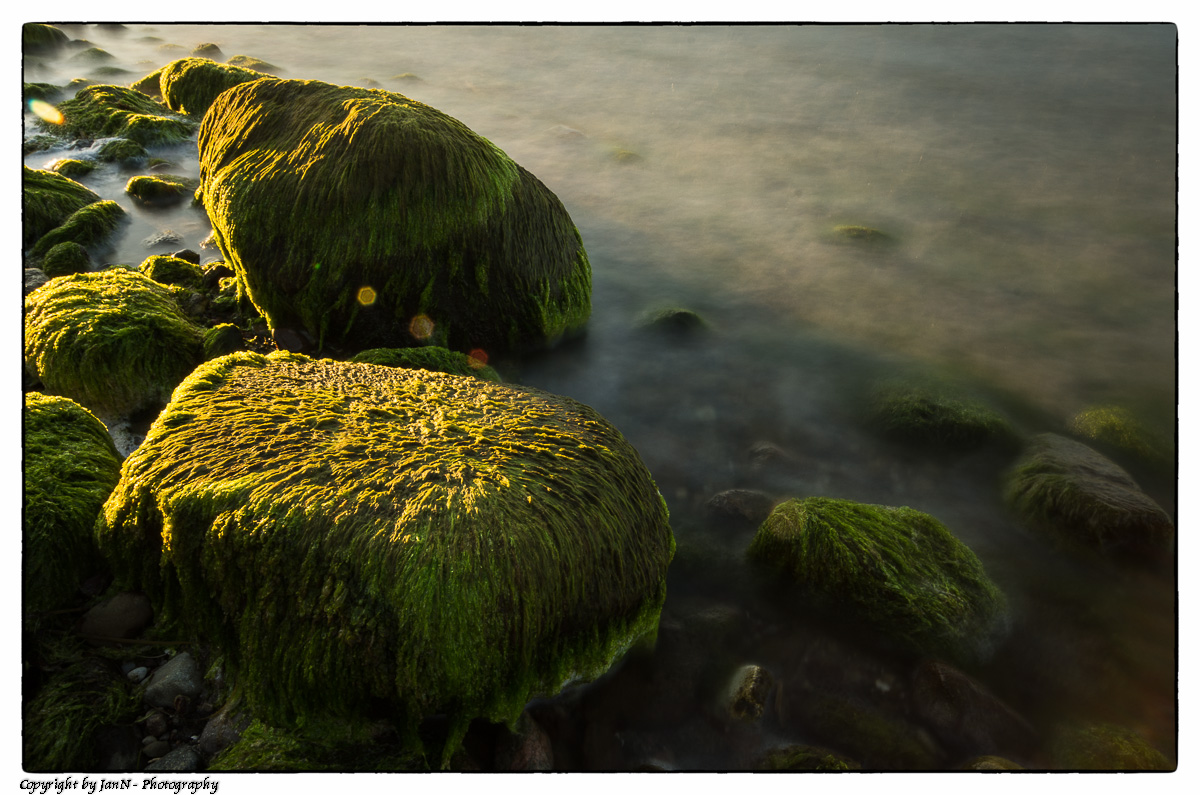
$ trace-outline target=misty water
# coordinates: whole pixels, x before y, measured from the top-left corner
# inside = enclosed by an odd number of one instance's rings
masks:
[[[128,84],[205,42],[276,65],[278,76],[394,90],[450,114],[501,148],[560,197],[579,229],[593,270],[593,307],[586,337],[544,355],[495,363],[507,379],[572,397],[597,409],[635,445],[667,501],[679,550],[669,578],[659,653],[643,653],[598,683],[539,707],[538,716],[559,739],[563,767],[745,768],[764,749],[794,743],[837,745],[820,726],[786,718],[787,691],[835,693],[908,729],[940,768],[964,761],[913,718],[905,684],[917,661],[851,624],[816,617],[765,592],[742,557],[755,528],[715,522],[706,507],[712,496],[734,487],[764,491],[774,499],[820,495],[913,508],[935,515],[975,552],[1011,602],[1012,632],[971,674],[1030,722],[1044,742],[1018,762],[1045,767],[1048,738],[1069,721],[1107,722],[1134,729],[1175,759],[1175,577],[1073,559],[1026,532],[1002,503],[1000,477],[1012,460],[991,452],[949,460],[886,444],[864,429],[856,407],[871,383],[900,374],[948,378],[1000,408],[1023,433],[1065,432],[1071,416],[1092,405],[1126,405],[1168,441],[1175,434],[1176,32],[1173,26],[683,26],[609,27],[130,25],[124,31],[64,25],[66,33],[109,51],[127,75],[103,81]],[[145,209],[122,192],[131,173],[106,165],[80,181],[129,210],[132,220],[96,262],[138,264],[148,255],[192,247],[207,261],[221,256],[201,245],[211,228],[201,208]],[[720,717],[723,683],[746,662],[762,665],[780,682],[772,713],[752,728],[728,726]],[[646,332],[640,320],[667,306],[695,310],[710,331],[686,339]],[[26,65],[25,80],[64,83],[96,68],[67,56]],[[638,702],[649,683],[668,689],[689,665],[699,672],[678,711]],[[1176,511],[1175,473],[1138,473],[1141,485],[1170,515]],[[689,625],[724,620],[723,642],[688,653]],[[886,234],[891,243],[875,247],[837,236],[839,225],[864,225]],[[195,145],[153,152],[175,163],[170,172],[197,176]],[[26,155],[25,164],[42,168],[67,151]],[[181,241],[147,246],[146,239],[169,228]]]

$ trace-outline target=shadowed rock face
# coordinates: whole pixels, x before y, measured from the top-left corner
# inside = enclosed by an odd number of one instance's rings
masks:
[[[98,538],[116,570],[223,649],[257,713],[278,720],[330,713],[355,714],[381,699],[392,713],[415,721],[438,713],[452,716],[451,751],[472,718],[513,721],[530,698],[600,674],[637,639],[656,628],[674,545],[663,500],[636,453],[607,422],[586,406],[536,390],[427,371],[310,359],[302,355],[237,353],[201,365],[180,387],[130,461],[98,527]]]
[[[448,115],[398,94],[305,81],[266,78],[238,85],[219,95],[205,116],[199,135],[201,198],[214,227],[214,237],[253,301],[272,326],[306,330],[322,349],[333,347],[348,351],[432,343],[463,351],[479,348],[490,351],[545,345],[581,328],[590,313],[591,270],[576,228],[555,195],[497,148]]]

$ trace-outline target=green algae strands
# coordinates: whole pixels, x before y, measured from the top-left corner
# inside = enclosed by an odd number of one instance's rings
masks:
[[[1006,598],[990,580],[976,556],[933,517],[907,507],[891,507],[814,497],[790,500],[778,505],[761,527],[746,553],[752,560],[779,571],[813,594],[819,601],[853,611],[857,617],[910,648],[928,654],[945,654],[955,659],[973,660],[985,657],[999,633],[1007,628]]]
[[[544,185],[489,142],[449,116],[399,94],[306,81],[266,78],[237,85],[220,94],[205,116],[199,133],[201,200],[213,224],[214,238],[270,326],[307,330],[321,348],[358,349],[434,344],[463,351],[479,348],[491,352],[550,344],[582,327],[590,314],[591,270],[579,234],[561,202]],[[365,286],[376,297],[368,306],[358,300]]]
[[[199,366],[178,389],[130,459],[97,527],[98,540],[118,576],[220,648],[258,715],[275,725],[325,714],[346,717],[380,699],[410,724],[437,713],[453,717],[452,747],[473,717],[512,722],[530,698],[557,693],[568,681],[594,679],[635,641],[655,632],[674,544],[663,499],[636,452],[609,423],[583,404],[535,390],[435,372],[311,359],[300,355],[236,353]]]

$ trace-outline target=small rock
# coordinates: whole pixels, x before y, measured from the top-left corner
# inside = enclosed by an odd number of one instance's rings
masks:
[[[170,256],[179,259],[181,259],[196,265],[200,265],[200,257],[198,253],[190,249],[182,249],[171,254]]]
[[[38,268],[24,268],[23,295],[27,295],[49,281],[49,277],[45,272]]]
[[[761,719],[766,710],[767,701],[774,687],[773,677],[759,665],[744,665],[736,672],[730,683],[726,697],[726,710],[728,715],[738,722],[755,722]]]
[[[145,627],[149,625],[153,619],[153,611],[148,597],[143,594],[128,592],[119,594],[86,612],[80,624],[79,632],[94,643],[102,643],[104,638],[125,639],[137,637]]]
[[[149,247],[153,247],[163,245],[176,245],[183,242],[182,236],[171,230],[163,230],[159,232],[149,236],[142,241],[144,246]]]
[[[200,755],[193,747],[185,745],[173,750],[145,767],[145,771],[172,772],[193,772],[199,770],[202,760]]]
[[[167,716],[162,711],[154,710],[145,719],[143,726],[147,736],[153,739],[163,737],[167,734],[169,727]]]
[[[171,744],[166,741],[155,739],[148,743],[144,746],[143,751],[147,759],[157,759],[166,755],[171,751]]]
[[[771,442],[760,441],[750,447],[747,454],[751,471],[759,471],[771,467],[789,464],[795,461],[795,456]]]
[[[1033,728],[1021,717],[977,681],[945,663],[929,661],[919,666],[913,677],[911,695],[914,715],[931,729],[945,746],[964,753],[991,754],[996,752],[1021,753],[1030,749],[1036,740]]]
[[[773,504],[772,498],[764,492],[745,489],[732,489],[715,494],[707,504],[709,515],[717,519],[746,522],[756,525],[761,524],[770,514]]]
[[[1022,766],[1002,757],[991,755],[986,755],[973,758],[962,764],[959,769],[964,770],[981,771],[1022,770]]]
[[[312,340],[305,334],[289,328],[280,327],[271,330],[271,335],[273,340],[280,349],[295,352],[303,352],[312,348]]]
[[[130,670],[126,674],[127,678],[134,683],[139,683],[145,679],[149,674],[149,668],[142,666]]]
[[[176,697],[181,695],[189,699],[198,696],[202,690],[202,674],[197,663],[189,652],[181,652],[154,672],[145,692],[144,699],[146,704],[153,707],[174,708]]]

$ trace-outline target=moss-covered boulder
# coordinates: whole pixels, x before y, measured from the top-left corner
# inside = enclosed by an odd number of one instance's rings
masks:
[[[127,218],[127,213],[114,200],[100,200],[87,205],[71,214],[62,224],[40,237],[31,249],[34,256],[43,256],[56,246],[64,242],[74,242],[85,248],[101,245]]]
[[[69,44],[70,38],[60,29],[51,25],[32,23],[27,23],[22,26],[22,49],[25,54],[53,52]]]
[[[144,164],[149,158],[149,152],[140,144],[127,138],[114,138],[104,142],[96,153],[96,157],[99,162],[114,163],[129,167],[134,167]]]
[[[324,714],[352,717],[378,702],[409,729],[435,713],[451,716],[447,754],[457,745],[471,718],[513,722],[531,698],[601,674],[636,640],[655,631],[665,592],[665,574],[674,546],[664,502],[636,453],[606,421],[582,404],[534,390],[441,373],[320,360],[280,351],[268,356],[240,352],[201,365],[178,389],[126,466],[97,526],[98,540],[119,578],[149,593],[158,605],[224,652],[229,670],[258,716],[275,726]]]
[[[283,729],[255,721],[246,727],[237,741],[216,755],[206,766],[207,770],[217,772],[228,771],[247,772],[347,771],[412,772],[429,771],[429,764],[420,750],[407,743],[386,723],[369,724],[364,726],[332,720],[323,720],[302,729],[293,728]]]
[[[849,612],[905,646],[930,654],[942,653],[957,659],[977,659],[985,655],[1007,626],[1006,598],[989,578],[975,554],[933,517],[907,507],[888,507],[827,498],[814,498],[789,500],[777,506],[758,531],[747,552],[751,560],[778,571],[804,588],[815,600]]]
[[[159,284],[168,285],[176,285],[196,289],[201,288],[204,284],[204,272],[200,267],[188,261],[169,255],[152,255],[142,262],[138,269],[142,273]]]
[[[113,420],[143,409],[165,404],[175,386],[202,360],[202,330],[187,319],[176,304],[169,289],[136,272],[123,269],[58,277],[25,298],[24,357],[27,370],[40,379],[49,393],[72,398],[105,419]]]
[[[100,196],[88,188],[63,175],[49,171],[24,167],[22,180],[23,222],[22,236],[23,246],[27,247],[35,243],[44,235],[65,222],[74,213],[84,207],[100,200]]]
[[[1175,529],[1171,517],[1143,491],[1124,469],[1085,445],[1053,434],[1043,434],[1032,439],[1021,459],[1007,475],[1006,499],[1025,524],[1065,549],[1075,552],[1096,553],[1115,560],[1156,563],[1169,556],[1174,547]]]
[[[156,71],[157,79],[157,90],[164,103],[172,110],[200,120],[217,96],[232,86],[265,77],[261,72],[228,64],[218,63],[205,57],[190,57],[176,60]]]
[[[888,381],[876,385],[871,391],[867,403],[865,420],[868,427],[881,436],[899,443],[933,451],[966,452],[990,443],[1005,446],[1015,446],[1017,435],[1005,418],[982,403],[945,387],[906,381]]]
[[[351,358],[350,362],[374,364],[393,367],[422,369],[458,375],[468,375],[495,382],[503,381],[497,371],[481,360],[462,353],[435,346],[426,346],[413,348],[375,348],[360,352]]]
[[[62,176],[72,179],[76,179],[80,177],[86,176],[96,169],[98,165],[96,162],[89,160],[82,160],[71,158],[65,158],[55,162],[50,168],[50,170]]]
[[[244,343],[241,332],[235,325],[228,323],[221,323],[205,331],[204,338],[204,355],[206,360],[217,358],[243,349]]]
[[[90,257],[85,248],[77,242],[67,241],[55,245],[48,250],[42,259],[42,270],[50,277],[55,277],[89,271]]]
[[[31,83],[27,82],[23,83],[22,94],[22,98],[25,104],[26,108],[30,108],[30,100],[39,100],[43,102],[51,103],[59,99],[63,93],[63,89],[59,86],[53,84],[41,82],[37,82]]]
[[[263,74],[275,74],[282,70],[279,67],[257,58],[250,56],[240,54],[227,59],[226,63],[229,65],[254,71]]]
[[[1161,434],[1152,429],[1133,411],[1127,407],[1119,405],[1100,405],[1086,408],[1074,415],[1068,423],[1069,432],[1101,448],[1113,451],[1113,455],[1126,456],[1130,461],[1161,471],[1170,469],[1174,463],[1173,445]]]
[[[189,178],[169,175],[139,175],[129,179],[124,191],[144,204],[154,206],[163,206],[181,203],[191,197],[197,185],[196,181]]]
[[[547,344],[582,327],[590,312],[590,268],[579,234],[561,203],[546,187],[490,143],[448,115],[398,94],[315,82],[264,78],[232,87],[219,95],[205,116],[199,134],[201,188],[198,194],[213,223],[214,238],[270,327],[305,330],[319,346],[352,349],[435,344],[454,349],[490,351]]]
[[[1130,728],[1108,724],[1071,724],[1059,728],[1052,742],[1051,754],[1059,767],[1065,770],[1092,771],[1137,771],[1144,770],[1173,771],[1176,766],[1161,752],[1148,743],[1142,735]]]
[[[70,99],[57,105],[64,118],[62,125],[58,129],[70,135],[88,137],[122,137],[146,146],[180,143],[189,139],[197,127],[195,122],[173,112],[161,104],[133,89],[112,85],[87,86]]]
[[[807,745],[792,745],[768,751],[757,763],[755,769],[769,771],[803,771],[844,772],[860,770],[861,766],[857,761],[828,749]]]
[[[92,532],[97,515],[119,478],[121,460],[104,425],[94,415],[70,399],[28,392],[24,399],[24,441],[23,454],[24,494],[22,567],[24,604],[26,611],[50,610],[63,604],[100,562]]]

